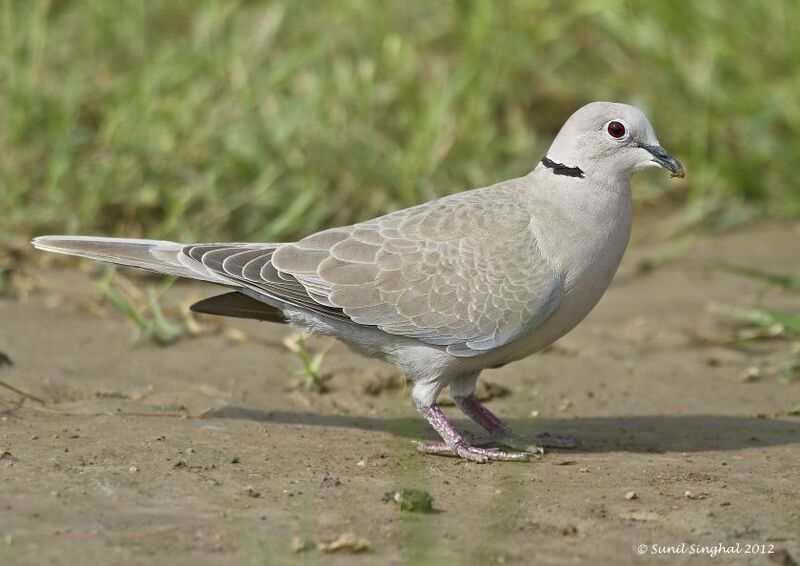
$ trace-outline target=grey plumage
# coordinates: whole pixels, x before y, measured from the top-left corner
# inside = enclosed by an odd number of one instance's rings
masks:
[[[371,326],[389,334],[408,337],[428,344],[442,346],[453,356],[474,356],[509,343],[548,316],[564,293],[564,277],[539,249],[534,235],[528,231],[531,213],[518,205],[519,192],[528,190],[521,180],[511,180],[494,186],[458,194],[355,225],[327,230],[290,244],[208,244],[181,246],[170,242],[60,237],[40,237],[33,242],[39,249],[76,255],[244,288],[273,306],[291,305],[348,323]]]
[[[479,459],[493,457],[465,445],[457,448],[441,414],[427,414],[443,386],[450,384],[455,398],[469,398],[480,370],[518,359],[547,346],[575,326],[599,300],[615,272],[627,244],[630,225],[630,175],[642,169],[658,165],[682,177],[683,167],[660,147],[649,121],[633,106],[595,102],[577,111],[565,124],[544,159],[529,175],[476,190],[463,192],[353,225],[329,229],[292,243],[230,243],[184,245],[171,242],[71,236],[47,236],[34,239],[37,248],[216,283],[235,291],[197,303],[195,311],[289,323],[308,331],[336,336],[362,353],[395,363],[416,382],[412,394],[418,407],[458,455]],[[470,404],[472,416],[481,413]]]

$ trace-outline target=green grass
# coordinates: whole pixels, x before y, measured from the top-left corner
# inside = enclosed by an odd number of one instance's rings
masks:
[[[301,367],[292,372],[293,377],[300,378],[300,384],[304,389],[318,393],[324,393],[329,390],[326,383],[332,375],[322,372],[322,364],[325,356],[334,343],[330,340],[323,348],[314,352],[309,345],[308,340],[310,335],[299,332],[286,338],[283,342],[284,346],[297,357]]]
[[[185,336],[191,334],[185,319],[180,321],[172,320],[165,315],[163,306],[161,302],[163,296],[175,281],[174,277],[166,277],[157,290],[150,285],[144,293],[128,281],[117,277],[116,271],[113,267],[106,270],[105,274],[98,282],[98,288],[104,300],[128,318],[134,326],[133,341],[137,342],[141,340],[150,340],[161,346],[167,346],[177,342]]]
[[[566,116],[582,103],[599,99],[626,101],[642,106],[655,125],[661,141],[687,165],[688,181],[670,184],[664,175],[651,174],[637,184],[640,204],[664,199],[685,203],[686,220],[724,225],[752,214],[796,215],[800,210],[800,188],[796,172],[800,139],[800,8],[795,1],[514,1],[386,2],[365,0],[313,1],[114,0],[0,0],[0,246],[41,233],[92,233],[194,240],[289,240],[325,226],[351,222],[440,195],[529,172]]]
[[[800,316],[792,312],[762,306],[760,296],[755,305],[748,307],[740,307],[710,303],[708,307],[710,311],[738,321],[741,325],[734,337],[717,344],[732,347],[741,347],[752,342],[778,339],[793,341],[783,362],[762,372],[758,366],[752,366],[747,369],[742,378],[747,382],[760,380],[764,374],[777,375],[780,382],[788,384],[800,381],[800,344],[797,340],[800,335]],[[755,280],[766,286],[776,287],[788,292],[800,293],[800,277],[790,274],[767,272],[759,269],[736,265],[721,263],[713,266],[715,269]],[[784,414],[796,416],[799,403],[795,404]]]

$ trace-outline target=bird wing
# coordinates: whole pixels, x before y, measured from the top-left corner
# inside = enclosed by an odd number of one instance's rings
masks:
[[[199,245],[183,247],[183,253],[225,278],[283,302],[346,321],[376,327],[389,334],[410,337],[432,345],[444,345],[453,356],[473,356],[509,343],[541,324],[560,303],[564,290],[564,277],[539,248],[529,212],[512,198],[480,193],[491,188],[461,193],[359,224],[325,230],[290,245]]]

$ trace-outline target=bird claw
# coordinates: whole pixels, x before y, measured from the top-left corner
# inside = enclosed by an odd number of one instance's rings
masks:
[[[525,438],[514,435],[504,435],[495,439],[497,444],[528,453],[536,456],[543,455],[545,452],[544,447],[537,442],[532,442]]]
[[[450,446],[443,442],[428,442],[426,443],[417,443],[418,448],[424,453],[429,454],[452,456],[456,456],[466,460],[478,463],[485,463],[489,461],[528,461],[532,454],[524,451],[520,452],[514,452],[503,450],[499,448],[492,448],[472,446],[465,443]]]

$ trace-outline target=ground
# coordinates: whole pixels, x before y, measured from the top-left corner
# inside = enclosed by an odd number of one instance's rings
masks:
[[[799,558],[800,417],[778,416],[800,399],[800,382],[784,383],[770,374],[752,382],[740,378],[748,368],[782,363],[790,345],[779,341],[752,351],[726,348],[697,338],[721,332],[721,318],[706,309],[710,301],[746,307],[757,293],[769,304],[797,312],[798,296],[764,289],[759,283],[708,268],[716,260],[783,272],[795,270],[800,262],[798,226],[769,224],[725,235],[701,237],[689,255],[647,273],[641,273],[645,248],[632,249],[610,291],[586,321],[551,350],[482,375],[486,381],[509,388],[510,394],[488,402],[520,432],[545,431],[582,437],[584,446],[572,451],[552,451],[534,462],[477,464],[417,453],[413,440],[435,438],[413,409],[406,388],[378,390],[376,380],[388,380],[394,370],[381,363],[362,359],[337,344],[324,359],[323,369],[331,373],[330,392],[323,395],[287,387],[298,359],[281,345],[286,327],[234,320],[225,327],[243,330],[183,340],[167,348],[148,343],[132,346],[130,324],[115,311],[101,317],[84,306],[98,291],[88,272],[73,269],[39,272],[43,287],[25,300],[0,299],[0,348],[14,363],[0,369],[0,378],[49,401],[43,408],[31,400],[18,407],[13,393],[0,389],[0,510],[0,564],[356,564],[457,563],[556,564],[699,563],[688,545],[739,546],[739,554],[719,554],[713,563],[789,563],[786,555],[744,554],[754,544]],[[384,494],[404,488],[425,489],[434,497],[434,514],[401,512]],[[367,540],[371,549],[361,554],[327,554],[310,547],[347,533]],[[687,544],[684,555],[652,556],[652,545],[669,546]],[[214,291],[201,286],[180,286],[170,293],[202,296]],[[459,427],[476,435],[480,432],[450,409]]]

